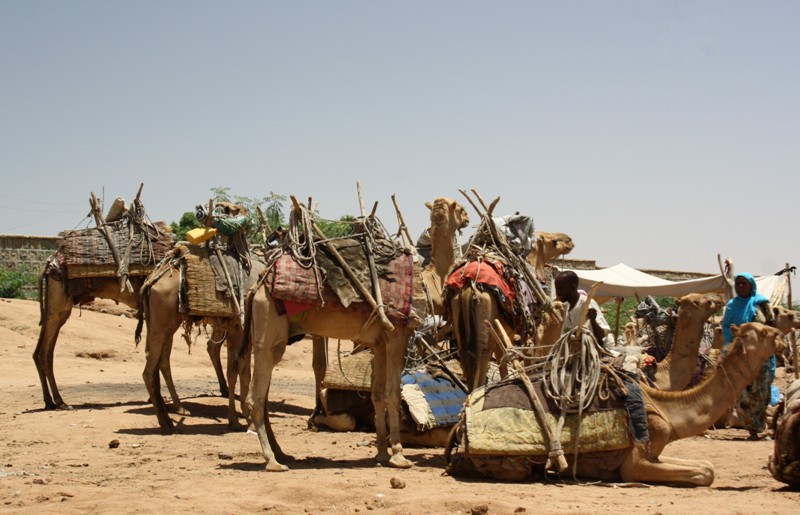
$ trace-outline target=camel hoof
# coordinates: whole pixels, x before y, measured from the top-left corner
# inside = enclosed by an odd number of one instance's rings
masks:
[[[389,465],[395,468],[406,469],[413,467],[415,465],[401,454],[394,454],[389,460]]]
[[[62,401],[62,402],[59,403],[55,405],[55,409],[59,411],[66,411],[73,410],[72,406]]]
[[[186,416],[190,415],[190,413],[187,409],[182,406],[184,405],[176,405],[172,407],[171,411],[177,415]]]
[[[228,429],[232,431],[239,432],[244,432],[248,427],[244,425],[243,425],[237,420],[229,420],[228,423]]]
[[[269,472],[285,472],[289,470],[287,466],[281,464],[276,461],[271,461],[266,465],[265,470]]]

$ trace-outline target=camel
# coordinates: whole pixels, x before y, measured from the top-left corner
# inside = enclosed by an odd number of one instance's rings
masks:
[[[428,300],[428,314],[442,315],[444,310],[443,287],[446,276],[455,259],[457,246],[456,234],[469,225],[469,217],[462,205],[451,199],[443,197],[436,197],[433,202],[426,202],[425,206],[430,210],[430,218],[431,224],[428,230],[431,240],[431,262],[422,272],[422,279]],[[329,414],[325,414],[320,402],[321,386],[326,370],[325,354],[319,354],[325,351],[324,340],[314,336],[314,370],[317,389],[317,408],[309,421],[310,425],[326,427],[338,431],[352,431],[356,425],[355,417],[350,412]],[[362,403],[354,401],[357,405]]]
[[[457,202],[449,198],[439,197],[431,203],[426,201],[425,205],[430,209],[430,217],[431,225],[429,229],[431,240],[431,262],[422,272],[422,278],[430,303],[429,310],[431,314],[442,315],[444,311],[443,287],[447,274],[455,259],[457,246],[456,234],[469,225],[469,217],[465,209]]]
[[[136,339],[139,340],[143,321],[148,325],[145,349],[146,363],[142,376],[163,434],[174,432],[174,425],[168,415],[166,405],[160,391],[159,370],[163,375],[173,401],[173,410],[179,414],[187,414],[175,389],[170,370],[170,359],[174,334],[182,324],[189,326],[193,323],[209,323],[213,330],[210,345],[216,342],[218,347],[224,338],[227,344],[228,406],[228,426],[232,429],[242,429],[235,407],[235,387],[238,376],[241,386],[242,411],[246,415],[244,400],[250,381],[249,359],[236,360],[236,352],[242,340],[242,322],[239,314],[228,317],[205,317],[201,320],[181,313],[178,305],[179,299],[180,279],[176,264],[166,263],[167,269],[156,270],[149,276],[142,289],[139,310],[139,325],[136,331]],[[262,261],[252,260],[250,273],[244,277],[253,281],[264,268]],[[243,284],[241,288],[247,288],[249,284]]]
[[[551,260],[563,255],[570,253],[574,248],[574,244],[570,236],[564,233],[537,231],[534,247],[527,257],[528,262],[532,265],[540,281],[545,281],[544,266]]]
[[[405,325],[396,325],[390,329],[377,318],[364,313],[332,306],[317,307],[305,312],[303,318],[290,322],[286,316],[279,313],[275,301],[265,287],[261,287],[247,296],[245,329],[253,350],[253,379],[247,402],[253,428],[258,436],[268,471],[285,471],[289,468],[278,461],[285,457],[274,436],[266,409],[273,370],[284,354],[289,338],[296,335],[307,334],[350,340],[359,345],[373,346],[373,368],[372,399],[376,415],[377,451],[376,460],[397,468],[408,468],[414,465],[403,454],[400,432],[400,381],[404,363],[406,345],[412,329]],[[243,345],[241,351],[246,353],[250,350]]]
[[[721,308],[724,303],[722,298],[716,295],[700,294],[689,294],[675,300],[678,306],[678,320],[673,337],[673,342],[669,353],[662,361],[657,364],[653,381],[656,388],[661,390],[674,391],[684,389],[691,381],[695,371],[700,344],[703,336],[705,322]]]
[[[579,454],[577,458],[577,468],[574,472],[571,465],[564,472],[572,472],[582,477],[613,481],[658,483],[691,486],[708,486],[714,481],[714,467],[709,461],[680,459],[660,455],[669,443],[679,439],[701,434],[733,404],[741,392],[757,375],[764,361],[784,347],[782,333],[777,329],[758,323],[748,323],[731,329],[735,337],[729,348],[729,353],[717,368],[713,376],[693,389],[676,392],[661,391],[642,385],[649,432],[649,443],[635,443],[621,451],[601,451],[590,456]],[[446,455],[449,466],[453,447],[463,436],[463,421],[453,430]],[[616,452],[622,453],[616,464],[604,463],[602,457]]]
[[[484,322],[499,319],[508,335],[514,333],[501,314],[501,309],[492,293],[480,290],[473,284],[468,284],[451,294],[448,307],[450,320],[453,324],[454,335],[458,346],[461,364],[466,380],[466,386],[471,391],[486,384],[490,357],[493,352],[490,331]],[[540,281],[544,280],[543,267],[550,260],[558,256],[571,252],[574,247],[571,237],[563,233],[538,232],[533,251],[526,258],[531,265]],[[549,335],[545,342],[540,339],[542,335],[537,334],[537,347],[545,348],[551,345],[557,340],[559,331],[545,328],[541,330]],[[544,324],[547,328],[551,323],[559,326],[564,317],[562,312],[561,322],[556,318],[546,320]]]
[[[81,292],[68,292],[71,278],[69,268],[61,265],[62,255],[58,250],[51,258],[39,277],[40,329],[39,337],[33,355],[42,388],[45,409],[50,410],[72,409],[70,405],[65,402],[59,392],[54,372],[54,353],[60,331],[71,315],[73,307],[87,304],[98,298],[111,300],[125,305],[133,309],[137,307],[139,299],[139,289],[144,281],[144,274],[128,275],[127,280],[130,287],[122,288],[119,277],[93,277],[80,281]],[[209,353],[213,363],[219,362],[219,347],[209,346]],[[155,269],[155,262],[148,265],[138,265],[139,272]],[[171,235],[168,225],[158,222],[159,230]],[[226,379],[220,375],[221,368],[215,364],[221,388]],[[143,211],[137,195],[133,210]],[[99,210],[99,204],[93,204],[93,210]],[[101,218],[97,214],[98,225],[102,224]],[[169,377],[169,370],[165,370],[165,377]]]

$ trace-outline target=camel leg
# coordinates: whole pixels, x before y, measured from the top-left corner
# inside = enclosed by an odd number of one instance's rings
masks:
[[[182,404],[175,387],[174,381],[171,374],[171,366],[170,362],[173,345],[172,336],[163,340],[159,357],[159,369],[164,379],[173,402],[172,409],[173,412],[180,415],[189,415],[189,413]]]
[[[641,446],[636,445],[627,456],[620,469],[622,480],[626,482],[641,482],[697,486],[710,486],[714,479],[714,468],[710,462],[702,460],[688,460],[666,457],[647,457]]]
[[[273,368],[283,356],[288,340],[288,324],[286,318],[279,315],[272,301],[262,290],[257,293],[251,304],[251,339],[253,347],[254,367],[252,384],[247,398],[253,427],[258,436],[266,464],[266,471],[285,471],[289,468],[280,463],[273,450],[276,443],[266,411]]]
[[[222,367],[220,354],[222,345],[227,339],[227,333],[214,327],[212,333],[212,334],[207,343],[207,350],[216,374],[220,390],[221,397],[228,397],[228,387]]]
[[[242,330],[238,323],[238,319],[230,321],[228,335],[227,362],[227,370],[229,382],[228,409],[228,427],[232,430],[243,430],[244,426],[240,423],[236,409],[236,395],[235,395],[237,379],[241,379],[241,388],[242,412],[247,417],[247,409],[245,401],[249,387],[249,369],[250,357],[249,353],[238,363],[235,357],[242,339]]]
[[[385,398],[389,429],[389,445],[391,445],[392,455],[389,461],[390,465],[396,468],[411,468],[414,464],[404,457],[401,439],[401,378],[405,359],[406,341],[402,330],[398,329],[392,334],[388,335],[385,339],[384,351],[386,356],[385,371]]]
[[[40,334],[33,355],[33,359],[35,363],[42,387],[45,409],[72,409],[62,399],[57,386],[53,366],[54,351],[60,329],[65,324],[72,312],[73,303],[66,293],[62,283],[48,277],[43,278],[47,283],[43,298],[44,306],[44,318],[41,322]]]
[[[315,382],[315,407],[308,421],[309,428],[313,427],[315,417],[323,412],[321,397],[322,384],[327,368],[327,338],[318,336],[312,336],[312,367],[314,372]]]
[[[160,390],[159,369],[163,368],[162,361],[162,350],[167,345],[171,348],[172,339],[180,325],[181,317],[179,313],[177,291],[179,278],[175,275],[164,277],[151,288],[149,293],[142,299],[147,327],[147,333],[145,353],[146,363],[142,376],[155,411],[160,426],[163,433],[169,433],[174,431],[174,425],[168,415],[165,403]],[[168,366],[165,378],[171,379]]]
[[[390,457],[388,450],[388,443],[386,389],[386,346],[385,342],[376,342],[373,347],[373,373],[371,398],[373,405],[375,414],[376,440],[377,451],[376,460],[380,463],[388,462]]]

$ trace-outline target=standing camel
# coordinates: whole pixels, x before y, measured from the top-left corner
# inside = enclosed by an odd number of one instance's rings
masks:
[[[253,350],[253,379],[247,402],[252,424],[259,438],[268,471],[284,471],[289,469],[278,461],[284,456],[273,434],[266,409],[273,370],[284,354],[289,338],[297,335],[310,334],[353,341],[356,345],[367,345],[373,348],[373,370],[372,397],[375,413],[378,452],[376,458],[378,462],[388,462],[392,467],[407,468],[413,464],[403,456],[400,434],[400,380],[403,369],[406,345],[412,331],[405,325],[396,325],[391,330],[369,314],[333,306],[317,307],[308,310],[297,320],[291,321],[279,312],[275,300],[262,285],[248,297],[246,310],[249,335]],[[242,352],[249,352],[243,346]]]
[[[431,240],[430,264],[421,272],[422,279],[428,301],[428,314],[440,315],[444,312],[443,293],[443,285],[448,271],[455,260],[457,245],[456,234],[469,225],[469,218],[465,209],[456,201],[443,197],[436,197],[433,202],[426,202],[425,206],[430,210],[430,226],[428,230]],[[325,414],[320,401],[321,383],[326,373],[325,350],[325,339],[314,336],[314,370],[317,388],[317,406],[309,421],[311,425],[325,427],[335,430],[350,430],[356,426],[355,417],[347,410],[339,413]],[[344,394],[353,398],[353,409],[362,404],[361,397],[352,390]]]
[[[733,326],[734,340],[729,347],[729,353],[717,368],[713,376],[693,389],[676,392],[661,391],[642,385],[650,442],[632,444],[625,449],[613,451],[595,451],[589,455],[577,454],[577,470],[570,468],[563,472],[572,472],[581,477],[613,481],[658,483],[691,486],[708,486],[714,481],[714,467],[709,461],[680,459],[660,455],[664,448],[675,440],[701,434],[735,402],[741,392],[757,375],[764,361],[784,347],[782,333],[777,329],[758,323],[747,323],[739,327]],[[453,445],[458,444],[466,463],[470,463],[469,440],[465,438],[466,429],[463,421],[453,430],[451,443],[446,452],[447,461],[451,464]],[[572,463],[572,452],[566,453]],[[487,456],[475,455],[479,460]],[[488,395],[488,391],[478,395]],[[476,399],[468,399],[469,404]],[[522,464],[526,460],[516,460]]]
[[[97,227],[78,231],[67,231],[63,233],[57,250],[49,259],[38,280],[40,311],[40,332],[33,356],[42,388],[45,409],[71,409],[59,392],[54,373],[54,353],[60,330],[70,317],[73,306],[87,304],[98,298],[113,300],[135,309],[138,303],[138,291],[146,276],[173,244],[174,238],[169,227],[162,222],[151,223],[147,219],[140,199],[141,187],[129,210],[121,207],[111,223],[102,219],[100,203],[93,193],[90,202]],[[128,243],[127,248],[118,248],[109,245],[108,241],[115,241],[117,245]]]
[[[430,209],[430,224],[429,232],[431,239],[431,262],[422,272],[422,278],[430,303],[429,310],[431,314],[440,315],[444,314],[443,287],[447,274],[455,259],[457,246],[456,234],[469,225],[469,217],[465,209],[457,202],[449,198],[439,197],[431,203],[426,201],[425,205]]]
[[[235,387],[238,376],[241,382],[242,413],[247,414],[244,399],[250,382],[249,359],[236,360],[236,352],[242,339],[242,321],[238,314],[227,316],[194,316],[182,313],[179,307],[180,274],[178,268],[186,250],[183,246],[177,246],[172,256],[150,275],[142,288],[139,315],[139,325],[136,332],[137,342],[140,337],[143,322],[147,323],[146,349],[146,364],[142,375],[162,432],[167,433],[174,431],[174,425],[168,415],[166,405],[160,391],[159,371],[164,375],[173,403],[173,409],[180,414],[187,414],[174,387],[169,365],[174,333],[183,325],[189,327],[196,323],[210,324],[213,330],[212,340],[221,342],[222,338],[214,338],[223,335],[227,344],[228,406],[228,426],[233,429],[241,429],[235,407]],[[260,260],[252,260],[249,273],[243,273],[243,282],[239,287],[246,291],[265,267]]]

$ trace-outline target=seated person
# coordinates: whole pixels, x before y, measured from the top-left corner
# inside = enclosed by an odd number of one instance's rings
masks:
[[[559,301],[568,303],[569,308],[564,318],[562,334],[567,332],[576,326],[582,309],[588,297],[587,293],[578,289],[579,279],[575,272],[569,270],[559,273],[555,280],[556,297]],[[609,325],[596,301],[592,298],[587,313],[587,322],[597,342],[604,347],[613,346],[613,337]]]

